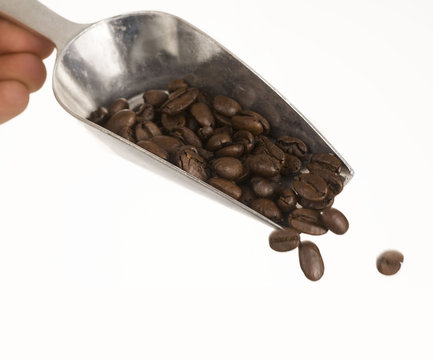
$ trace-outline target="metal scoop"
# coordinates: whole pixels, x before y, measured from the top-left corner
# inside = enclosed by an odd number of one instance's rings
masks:
[[[128,159],[192,188],[239,210],[244,211],[279,229],[277,224],[220,191],[193,177],[184,171],[150,153],[134,144],[86,119],[98,106],[107,106],[118,97],[127,97],[133,104],[146,89],[164,89],[169,81],[182,77],[189,83],[213,96],[221,94],[233,97],[245,107],[260,113],[268,119],[272,128],[271,136],[291,135],[301,138],[313,152],[334,153],[343,163],[342,173],[346,183],[351,179],[354,173],[350,166],[304,116],[245,64],[209,36],[180,18],[166,13],[150,11],[138,12],[117,16],[91,24],[79,24],[66,20],[35,0],[0,0],[0,12],[53,41],[57,48],[57,55],[53,75],[53,90],[58,101],[65,110],[94,129],[94,133],[118,153]]]

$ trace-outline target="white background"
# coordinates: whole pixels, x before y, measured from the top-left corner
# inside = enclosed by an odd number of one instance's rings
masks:
[[[319,244],[326,266],[325,276],[316,284],[306,279],[300,270],[296,251],[283,254],[271,251],[266,240],[272,228],[119,157],[93,135],[86,126],[66,113],[56,102],[51,89],[51,73],[55,59],[53,55],[45,62],[50,76],[42,90],[34,94],[25,113],[0,127],[0,360],[25,359],[357,359],[432,359],[433,284],[432,255],[432,171],[433,9],[430,1],[285,1],[251,1],[127,0],[115,2],[44,0],[45,5],[76,22],[90,22],[134,10],[162,10],[184,18],[226,46],[259,73],[306,115],[355,169],[356,175],[334,204],[348,216],[351,226],[347,235],[303,236]],[[374,266],[378,253],[390,248],[400,249],[406,257],[400,272],[391,278],[379,274]]]

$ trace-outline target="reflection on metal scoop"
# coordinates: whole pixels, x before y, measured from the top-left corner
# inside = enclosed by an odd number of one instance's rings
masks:
[[[312,152],[334,153],[343,163],[342,173],[346,183],[353,177],[353,170],[320,133],[287,101],[253,71],[217,42],[187,22],[173,15],[151,11],[138,12],[114,17],[91,24],[79,24],[71,22],[56,14],[36,0],[0,0],[0,12],[52,40],[57,47],[57,55],[53,76],[53,89],[58,102],[71,114],[91,127],[96,135],[124,157],[187,186],[238,209],[242,209],[274,227],[280,226],[241,203],[132,143],[86,119],[93,110],[100,106],[106,106],[118,97],[134,98],[148,89],[164,89],[169,81],[182,77],[192,86],[202,89],[211,96],[222,94],[235,98],[243,106],[264,115],[270,121],[273,137],[289,135],[301,138]]]

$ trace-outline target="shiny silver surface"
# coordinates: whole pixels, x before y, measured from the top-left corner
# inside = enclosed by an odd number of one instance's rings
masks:
[[[341,159],[344,164],[342,174],[348,182],[353,176],[352,168],[307,119],[303,116],[274,89],[226,49],[194,26],[175,16],[159,12],[147,11],[118,16],[92,24],[77,34],[85,26],[68,22],[54,14],[56,20],[67,22],[71,41],[67,43],[64,36],[56,35],[58,51],[53,77],[53,87],[56,98],[68,112],[94,129],[93,133],[100,139],[108,143],[111,148],[125,158],[182,183],[213,198],[256,217],[275,227],[281,227],[237,201],[176,167],[128,141],[87,120],[88,115],[99,106],[107,106],[118,97],[126,97],[132,101],[147,89],[158,88],[165,89],[169,81],[178,78],[183,78],[193,86],[203,89],[210,95],[224,94],[235,98],[244,106],[265,116],[272,125],[272,136],[287,135],[296,136],[304,140],[312,152],[332,152]],[[50,33],[41,25],[36,30],[49,37]],[[0,0],[0,12],[4,8],[5,0]],[[26,6],[24,0],[15,0]],[[19,18],[22,23],[26,23],[25,19]]]

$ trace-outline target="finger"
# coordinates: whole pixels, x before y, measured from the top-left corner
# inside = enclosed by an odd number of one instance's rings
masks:
[[[28,53],[19,53],[15,54],[0,55],[0,80],[16,80],[21,82],[27,86],[29,92],[33,92],[41,88],[46,78],[46,69],[41,59],[36,55]]]
[[[27,106],[29,99],[29,92],[26,86],[18,81],[12,80],[7,80],[5,81],[0,81],[0,124],[1,124],[23,112]]]
[[[27,52],[36,54],[43,59],[47,57],[52,53],[54,46],[52,42],[45,38],[44,38],[22,28],[15,24],[10,22],[4,18],[0,18],[0,54],[20,52]]]

